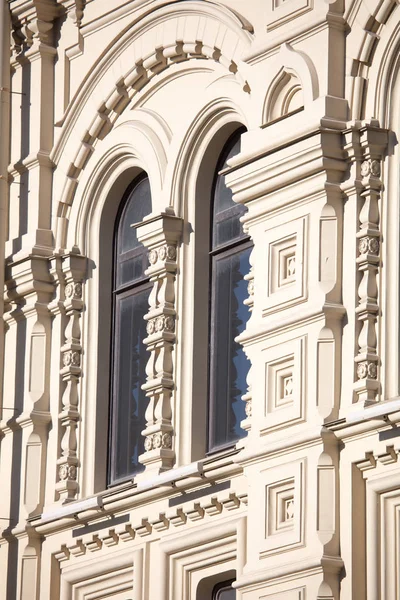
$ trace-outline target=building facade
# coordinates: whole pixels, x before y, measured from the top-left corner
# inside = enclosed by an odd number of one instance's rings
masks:
[[[0,211],[1,309],[0,534],[0,597],[9,600],[400,600],[400,499],[399,190],[400,8],[398,0],[67,0],[12,0],[2,3],[0,15]]]

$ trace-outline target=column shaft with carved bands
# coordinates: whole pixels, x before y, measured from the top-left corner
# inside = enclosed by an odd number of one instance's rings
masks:
[[[66,322],[64,337],[64,342],[61,348],[61,368],[60,373],[63,384],[63,390],[61,402],[61,411],[59,415],[61,438],[61,452],[57,461],[58,473],[56,488],[60,499],[66,502],[75,499],[78,492],[77,471],[79,463],[77,444],[77,428],[80,417],[79,408],[79,383],[82,372],[81,367],[81,356],[82,352],[80,319],[84,306],[82,298],[82,288],[86,270],[86,258],[78,255],[69,255],[62,258],[62,269],[64,273],[64,307]]]
[[[357,233],[357,269],[359,274],[357,318],[359,324],[357,341],[358,351],[355,358],[357,379],[355,385],[355,392],[357,401],[365,405],[375,401],[380,389],[379,376],[379,344],[376,327],[380,312],[378,286],[378,279],[380,264],[380,252],[381,238],[380,221],[382,180],[381,179],[381,166],[384,153],[387,143],[387,131],[372,126],[368,126],[359,130],[360,157],[357,167],[357,178],[361,183],[359,196],[361,201],[361,208],[359,214],[359,229]]]
[[[174,389],[173,368],[173,352],[176,339],[175,328],[176,315],[175,306],[175,277],[177,270],[177,249],[182,229],[182,220],[169,214],[165,214],[144,222],[138,226],[138,238],[149,250],[149,266],[147,273],[153,285],[149,298],[149,311],[146,316],[147,324],[147,336],[144,341],[150,354],[146,369],[147,380],[143,387],[149,400],[146,415],[146,428],[142,433],[145,437],[145,452],[139,459],[146,467],[146,472],[161,472],[172,467],[175,460],[175,453],[173,448],[174,432],[171,400]]]

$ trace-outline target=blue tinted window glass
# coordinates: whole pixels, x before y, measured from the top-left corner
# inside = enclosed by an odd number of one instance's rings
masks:
[[[119,479],[143,470],[143,466],[138,462],[138,456],[144,452],[144,440],[141,432],[145,426],[145,412],[147,404],[145,394],[141,389],[141,385],[145,382],[146,377],[145,370],[148,354],[142,340],[146,337],[146,324],[144,317],[148,310],[149,286],[133,294],[119,295],[116,300],[115,321],[115,327],[117,336],[115,352],[115,362],[114,397],[116,401],[113,426],[114,456],[115,463],[114,472],[114,478]]]
[[[245,404],[241,398],[247,390],[246,378],[250,366],[242,348],[234,339],[244,330],[249,316],[248,308],[243,303],[247,296],[247,283],[243,277],[250,272],[249,258],[251,246],[239,220],[246,211],[245,207],[234,203],[230,189],[226,186],[225,177],[220,171],[228,166],[227,162],[240,151],[240,139],[238,133],[227,144],[221,154],[214,183],[214,190],[212,212],[211,263],[210,341],[209,362],[209,432],[208,445],[209,451],[214,451],[234,443],[246,434],[240,425],[245,418]]]
[[[242,303],[247,297],[247,283],[243,277],[248,273],[250,268],[249,259],[251,248],[247,247],[234,253],[223,254],[213,257],[213,287],[212,304],[214,324],[212,339],[211,365],[210,372],[212,396],[215,400],[214,414],[210,426],[210,446],[214,448],[240,439],[245,432],[240,428],[240,423],[245,417],[245,403],[240,399],[246,389],[246,378],[249,367],[249,362],[240,344],[233,340],[243,331],[249,316],[248,307]]]
[[[130,192],[120,218],[118,229],[116,249],[117,253],[117,260],[116,283],[117,287],[128,284],[143,277],[145,269],[147,265],[146,252],[142,244],[137,240],[137,230],[131,226],[131,225],[142,221],[151,211],[151,198],[150,185],[148,177],[144,177],[134,184],[133,188]]]

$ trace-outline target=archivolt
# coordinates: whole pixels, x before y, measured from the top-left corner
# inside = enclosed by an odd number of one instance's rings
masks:
[[[247,83],[239,71],[240,57],[251,42],[250,25],[225,8],[202,2],[189,2],[182,5],[164,7],[136,24],[132,30],[128,31],[104,58],[70,106],[60,139],[51,156],[54,163],[58,165],[64,155],[75,157],[61,169],[66,175],[62,196],[58,206],[57,217],[66,218],[68,211],[68,206],[72,204],[81,173],[94,150],[96,140],[104,138],[112,129],[119,116],[130,103],[137,92],[150,82],[153,77],[166,69],[172,64],[193,59],[204,59],[218,62],[239,79],[245,91],[249,91]],[[77,123],[83,107],[91,100],[99,97],[99,90],[104,89],[106,82],[111,76],[111,65],[117,63],[134,65],[113,83],[109,92],[100,99],[88,126],[84,130],[83,136],[77,130]],[[141,44],[141,54],[134,56],[136,48],[135,41],[141,36],[155,44],[152,51],[146,52],[146,43]],[[74,149],[70,147],[76,137],[80,140]]]
[[[399,7],[395,0],[389,0],[371,1],[364,5],[358,0],[352,4],[347,19],[352,30],[347,40],[347,46],[350,51],[350,71],[348,71],[350,88],[347,95],[352,112],[352,119],[378,118],[383,127],[385,118],[386,102],[389,95],[390,79],[399,44],[400,28],[398,16]]]

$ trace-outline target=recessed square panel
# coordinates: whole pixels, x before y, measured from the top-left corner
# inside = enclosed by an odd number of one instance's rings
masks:
[[[265,503],[265,517],[263,535],[260,541],[259,553],[261,557],[280,552],[284,549],[294,548],[303,544],[303,513],[305,465],[305,460],[297,460],[292,463],[280,465],[261,472],[260,483],[263,487]]]
[[[266,231],[267,247],[266,265],[268,270],[263,311],[264,316],[283,310],[295,304],[305,301],[307,297],[307,246],[306,242],[308,217],[303,217]]]
[[[294,424],[304,420],[304,390],[305,380],[304,376],[306,340],[301,337],[268,348],[263,351],[265,362],[265,401],[260,430],[261,434],[266,433],[270,430]]]

